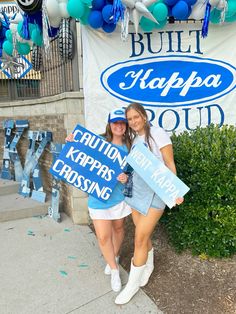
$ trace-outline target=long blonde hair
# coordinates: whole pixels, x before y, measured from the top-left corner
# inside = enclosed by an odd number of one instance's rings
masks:
[[[138,112],[145,122],[144,128],[145,134],[145,141],[148,145],[149,148],[152,152],[152,149],[150,139],[154,140],[151,134],[150,124],[148,120],[147,112],[146,111],[142,105],[138,103],[133,103],[129,104],[125,111],[126,117],[127,119],[127,115],[128,111],[132,109]],[[132,144],[134,139],[137,135],[136,132],[133,131],[132,128],[128,127],[128,134],[131,142]]]

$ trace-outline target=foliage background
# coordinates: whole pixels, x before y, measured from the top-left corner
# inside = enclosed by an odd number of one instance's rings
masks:
[[[185,197],[185,201],[182,205],[171,210],[168,210],[162,221],[166,224],[170,241],[179,252],[185,249],[190,249],[194,255],[204,255],[214,257],[227,257],[233,255],[236,251],[236,146],[236,128],[232,126],[224,126],[221,128],[212,124],[205,128],[199,128],[189,133],[185,131],[178,136],[174,134],[172,138],[177,169],[178,177],[184,181],[190,188],[190,190]]]

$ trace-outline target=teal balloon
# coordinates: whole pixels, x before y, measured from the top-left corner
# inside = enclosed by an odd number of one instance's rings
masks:
[[[157,3],[154,7],[153,11],[152,12],[153,15],[158,22],[160,22],[165,21],[168,15],[168,10],[167,6],[163,3]]]
[[[39,26],[35,24],[29,23],[29,27],[30,37],[32,37],[32,33],[35,29],[39,30]]]
[[[155,27],[155,23],[149,19],[145,17],[142,17],[139,24],[143,31],[149,32],[153,30]]]
[[[92,7],[92,0],[81,0],[82,3],[87,7]]]
[[[159,24],[156,23],[155,26],[156,29],[160,29],[164,27],[167,23],[167,18],[166,20],[159,22]]]
[[[220,23],[221,17],[221,11],[216,9],[213,9],[210,14],[210,21],[211,23],[216,24]]]
[[[12,56],[13,50],[13,45],[10,41],[6,40],[8,41],[4,41],[3,46],[3,48],[2,46],[4,52],[8,55]]]
[[[84,15],[85,11],[85,6],[83,2],[79,0],[69,0],[67,6],[67,10],[69,14],[72,18],[78,19],[82,17]]]
[[[155,3],[151,4],[149,7],[148,5],[148,10],[152,13],[156,4],[157,3]]]
[[[83,15],[79,20],[81,24],[86,25],[88,24],[88,17],[91,11],[91,9],[87,7],[85,7],[85,11]]]
[[[27,43],[22,43],[18,41],[17,41],[16,45],[16,49],[19,54],[21,55],[25,55],[29,54],[30,50],[30,45]]]
[[[232,17],[236,14],[236,1],[234,0],[229,0],[227,4],[227,10],[225,16],[225,20],[226,20]]]
[[[235,22],[236,20],[236,14],[233,15],[233,16],[226,18],[225,17],[225,22]]]
[[[31,35],[31,39],[35,45],[40,46],[40,48],[43,44],[43,37],[39,29],[40,28],[36,28],[32,31]]]
[[[23,21],[19,22],[17,26],[17,30],[18,34],[22,37],[22,32],[23,22],[21,22]]]
[[[6,37],[9,42],[12,42],[13,41],[12,34],[11,30],[9,29],[8,29],[5,34]]]

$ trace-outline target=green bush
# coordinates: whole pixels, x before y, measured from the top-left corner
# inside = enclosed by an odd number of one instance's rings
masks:
[[[167,211],[164,221],[166,223],[169,236],[171,242],[178,251],[189,249],[195,254],[205,254],[212,257],[227,257],[233,255],[236,251],[236,128],[232,126],[224,126],[220,128],[211,124],[208,128],[199,128],[189,133],[185,132],[177,136],[175,133],[172,137],[173,144],[178,176],[190,187],[190,191],[186,194],[184,203],[180,206]]]

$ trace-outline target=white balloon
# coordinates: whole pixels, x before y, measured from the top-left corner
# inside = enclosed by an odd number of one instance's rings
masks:
[[[59,8],[61,16],[64,18],[69,18],[70,16],[67,10],[67,8],[68,0],[57,0],[58,4],[59,4]]]
[[[138,10],[137,9],[133,9],[132,11],[133,21],[135,29],[135,33],[137,34],[138,32],[139,22],[141,17]]]
[[[217,9],[220,10],[224,10],[226,6],[227,5],[226,0],[220,0],[217,6]]]
[[[142,2],[136,2],[135,5],[135,7],[141,14],[155,23],[157,22],[153,15],[151,13]]]
[[[218,5],[220,0],[209,0],[209,2],[212,7],[212,9],[216,7],[218,6],[216,5]]]
[[[55,19],[60,17],[61,19],[61,15],[58,2],[56,1],[58,0],[46,0],[45,3],[45,4],[49,18],[50,20],[50,18]]]
[[[135,6],[135,1],[133,0],[123,0],[122,3],[127,7],[131,9],[133,9]]]
[[[70,16],[67,10],[67,4],[63,3],[59,3],[59,8],[61,17],[64,18],[69,18]]]
[[[206,3],[197,3],[197,4],[193,6],[190,18],[192,18],[196,20],[200,20],[204,18],[205,14],[206,7]]]
[[[49,17],[49,22],[50,26],[55,27],[53,28],[58,28],[62,19],[59,15],[58,17],[53,17],[55,18]]]
[[[148,7],[152,4],[158,1],[154,0],[143,0],[142,3],[147,7]]]

